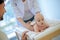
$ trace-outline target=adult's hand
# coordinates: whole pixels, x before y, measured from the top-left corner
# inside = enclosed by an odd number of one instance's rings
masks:
[[[32,31],[33,31],[33,26],[32,26],[28,23],[27,22],[25,27]]]
[[[27,40],[28,35],[26,33],[29,31],[24,31],[22,34],[22,40]]]

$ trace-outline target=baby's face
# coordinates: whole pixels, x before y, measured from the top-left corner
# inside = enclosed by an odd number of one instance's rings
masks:
[[[44,17],[41,15],[37,15],[39,16],[35,17],[36,23],[40,26],[44,26],[45,22],[44,21]]]

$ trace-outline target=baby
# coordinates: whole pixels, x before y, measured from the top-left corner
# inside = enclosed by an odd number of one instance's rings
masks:
[[[41,12],[36,12],[39,14],[36,14],[35,18],[34,16],[35,22],[36,23],[31,24],[32,22],[31,21],[27,22],[32,25],[32,26],[34,30],[34,32],[39,32],[43,31],[50,26],[44,21],[44,17],[39,13]],[[29,31],[25,31],[22,35],[22,40],[27,40],[27,35],[25,34]]]
[[[33,18],[35,19],[35,22],[33,26],[35,32],[39,32],[43,31],[50,26],[44,21],[44,17],[40,14],[39,14],[41,12],[37,12],[39,13]]]

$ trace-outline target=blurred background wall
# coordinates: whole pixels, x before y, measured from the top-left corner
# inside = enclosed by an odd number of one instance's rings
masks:
[[[51,19],[55,19],[60,20],[60,0],[38,0],[38,1],[40,8],[41,11],[46,18]]]

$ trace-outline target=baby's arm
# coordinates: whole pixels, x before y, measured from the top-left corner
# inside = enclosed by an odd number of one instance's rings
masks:
[[[48,29],[49,25],[47,21],[46,22],[45,20],[45,25]]]
[[[45,23],[43,29],[44,30],[48,28],[49,27],[48,23]]]
[[[34,28],[34,32],[39,32],[39,30],[36,24],[32,27]]]
[[[47,24],[46,22],[46,28],[50,27],[49,26],[48,22]]]

